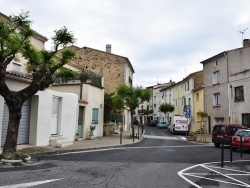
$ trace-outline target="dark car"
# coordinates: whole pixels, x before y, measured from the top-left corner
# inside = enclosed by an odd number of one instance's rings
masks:
[[[233,150],[237,150],[235,149],[240,148],[241,142],[240,144],[241,140],[241,136],[242,138],[242,148],[246,150],[249,150],[250,148],[250,130],[248,129],[239,129],[232,138],[232,144]]]
[[[242,125],[236,124],[218,124],[213,127],[212,143],[213,142],[215,146],[216,147],[220,147],[220,146],[222,142],[222,138],[224,138],[224,143],[225,145],[229,145],[230,144],[229,137],[234,135],[239,129],[244,129],[248,128]]]
[[[151,120],[150,123],[151,128],[152,127],[156,127],[158,123],[158,121],[156,120]]]

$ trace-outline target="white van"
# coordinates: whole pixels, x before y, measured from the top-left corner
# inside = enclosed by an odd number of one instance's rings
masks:
[[[186,133],[188,130],[188,121],[186,117],[184,116],[178,115],[176,115],[172,118],[171,123],[169,127],[169,131],[173,134],[180,133]]]

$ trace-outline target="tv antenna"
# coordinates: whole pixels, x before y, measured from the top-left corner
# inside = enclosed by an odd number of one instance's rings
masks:
[[[243,42],[245,31],[249,28],[245,28],[247,29],[244,29],[238,32],[242,34],[242,42]]]

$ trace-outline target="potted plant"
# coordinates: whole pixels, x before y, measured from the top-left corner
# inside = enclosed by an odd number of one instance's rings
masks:
[[[84,71],[80,73],[80,81],[85,83],[88,79],[90,76],[88,72]]]
[[[90,140],[94,139],[94,131],[96,128],[96,126],[92,125],[90,125],[90,127],[89,136]]]
[[[75,141],[77,141],[79,137],[79,133],[76,133],[75,136]]]

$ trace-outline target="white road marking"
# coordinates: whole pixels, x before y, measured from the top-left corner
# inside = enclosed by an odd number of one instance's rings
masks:
[[[213,169],[208,167],[205,165],[201,165],[201,167],[203,167],[218,174],[222,176],[228,177],[227,178],[235,181],[240,183],[244,185],[250,186],[250,185],[245,183],[241,181],[231,177],[225,174],[223,174]]]
[[[178,175],[189,183],[198,188],[202,188],[201,187],[184,176],[198,177],[196,178],[205,179],[212,181],[220,182],[235,185],[245,187],[250,187],[250,184],[243,182],[235,178],[230,177],[233,176],[241,176],[250,175],[250,172],[242,171],[233,169],[216,167],[217,166],[209,166],[212,164],[217,164],[221,162],[213,162],[209,163],[206,163],[194,165],[184,169],[178,172]],[[218,180],[215,178],[207,178],[200,175],[204,175],[206,173],[185,173],[185,171],[188,171],[197,167],[201,167],[205,168],[211,172],[211,171],[218,175],[223,176],[229,179],[229,181]],[[227,173],[222,173],[214,169],[219,169],[225,171],[237,172],[237,174]],[[233,161],[235,162],[239,162],[248,161],[249,163],[249,160],[248,160]],[[235,183],[231,182],[232,180],[239,183]],[[224,162],[228,162],[230,161],[226,161]],[[207,175],[209,175],[208,172]],[[242,174],[239,174],[240,173]]]
[[[175,137],[169,136],[158,136],[148,135],[144,135],[144,138],[159,139],[163,139],[170,140],[179,140]]]
[[[21,188],[30,187],[43,184],[51,182],[56,181],[63,179],[63,178],[59,179],[55,179],[49,180],[39,181],[27,183],[18,184],[12,185],[0,186],[0,188]]]
[[[210,180],[213,181],[225,183],[239,186],[245,187],[249,187],[250,186],[246,186],[244,185],[231,182],[224,181],[222,180],[218,180],[210,178],[203,177],[190,174],[186,174],[184,175],[195,177],[202,179]]]

